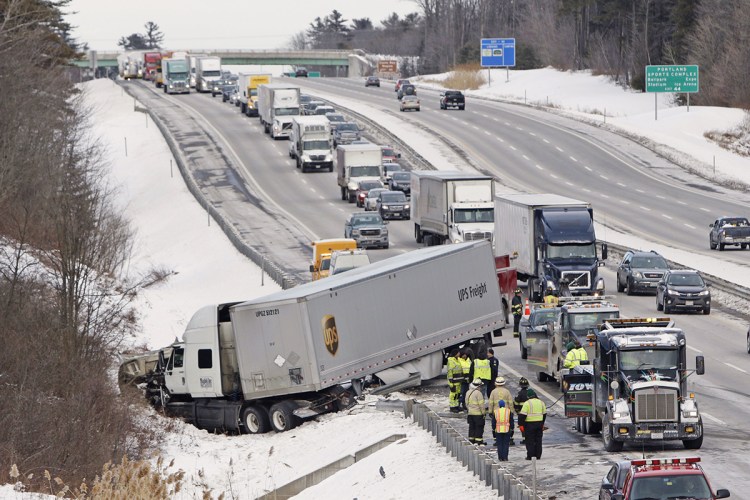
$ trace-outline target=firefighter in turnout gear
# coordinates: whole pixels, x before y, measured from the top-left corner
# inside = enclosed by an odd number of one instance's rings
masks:
[[[486,444],[483,439],[484,428],[486,409],[486,401],[483,394],[482,388],[484,384],[481,379],[475,379],[472,383],[466,395],[466,402],[468,410],[467,421],[469,425],[469,439],[470,443],[479,445]]]
[[[519,337],[519,327],[521,319],[523,315],[523,306],[521,294],[521,289],[517,288],[512,299],[511,306],[511,311],[514,319],[513,334],[514,337]]]
[[[584,348],[579,343],[569,342],[566,346],[567,351],[568,351],[565,359],[564,366],[565,368],[572,369],[575,367],[580,365],[582,361],[588,361],[588,355]]]
[[[466,380],[459,358],[459,349],[453,349],[450,353],[447,362],[447,376],[450,393],[449,394],[449,405],[451,413],[457,413],[461,411],[460,406],[461,383]]]
[[[519,427],[525,435],[527,453],[526,460],[530,460],[534,457],[540,459],[542,455],[542,442],[544,425],[546,418],[547,409],[545,403],[537,398],[536,392],[532,389],[528,389],[527,393],[528,399],[523,405],[519,414]]]
[[[498,407],[500,402],[504,402],[504,406],[510,411],[510,426],[508,438],[509,438],[509,445],[512,441],[513,429],[514,425],[513,410],[514,406],[512,396],[509,390],[505,386],[506,382],[503,376],[498,376],[495,380],[495,387],[489,396],[488,405],[488,409],[492,423],[493,435],[495,434],[496,421],[495,420],[495,411]]]

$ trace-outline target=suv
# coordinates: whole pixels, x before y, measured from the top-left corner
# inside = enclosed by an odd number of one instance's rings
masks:
[[[668,499],[690,499],[713,500],[731,497],[727,489],[717,489],[715,495],[703,470],[699,464],[701,458],[695,457],[687,458],[648,459],[634,460],[616,464],[602,482],[599,498],[607,500]],[[620,490],[617,479],[621,468],[628,468]]]
[[[383,219],[396,218],[410,220],[410,205],[404,193],[400,191],[383,191],[380,192],[376,201],[376,210],[379,212]]]
[[[300,67],[296,69],[295,73],[295,77],[308,77],[308,73],[307,69],[303,67]]]
[[[370,76],[366,78],[365,87],[374,86],[380,87],[380,81],[378,77],[376,76]]]
[[[412,84],[404,84],[400,86],[400,87],[397,93],[397,97],[400,101],[404,96],[416,96],[417,92],[416,87]]]
[[[389,238],[387,224],[379,214],[370,212],[357,212],[351,214],[346,221],[344,232],[345,238],[350,238],[355,240],[358,248],[379,247],[387,249],[389,246]]]
[[[672,270],[665,273],[664,278],[657,284],[656,305],[657,310],[667,314],[677,309],[700,310],[706,315],[710,314],[711,302],[710,292],[708,286],[696,270]]]
[[[408,195],[410,194],[411,180],[411,172],[394,172],[388,182],[390,190],[397,191],[401,191]]]
[[[667,271],[669,271],[669,267],[665,259],[655,251],[646,252],[636,251],[627,251],[617,270],[617,292],[623,292],[627,287],[627,295],[632,295],[637,292],[651,291],[655,291],[659,282]]]

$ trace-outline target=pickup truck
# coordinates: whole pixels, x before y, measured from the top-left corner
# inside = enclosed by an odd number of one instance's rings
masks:
[[[750,223],[747,218],[741,217],[721,217],[708,226],[712,229],[709,234],[709,243],[710,249],[715,250],[717,247],[722,252],[727,245],[738,246],[742,249],[746,249],[750,243]]]
[[[446,110],[450,108],[456,108],[460,110],[465,110],[465,98],[461,91],[453,90],[447,90],[440,93],[440,110]]]

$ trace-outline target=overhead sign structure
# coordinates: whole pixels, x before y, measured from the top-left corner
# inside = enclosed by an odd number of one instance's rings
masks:
[[[481,67],[513,67],[516,65],[515,58],[515,38],[493,38],[489,39],[481,39]]]
[[[699,92],[699,65],[650,65],[646,67],[645,77],[646,85],[646,92],[675,93],[695,93]]]

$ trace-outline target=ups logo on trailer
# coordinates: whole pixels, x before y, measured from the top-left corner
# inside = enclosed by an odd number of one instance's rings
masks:
[[[334,316],[332,315],[325,315],[322,320],[323,335],[326,348],[332,355],[336,355],[339,343],[339,339]]]

